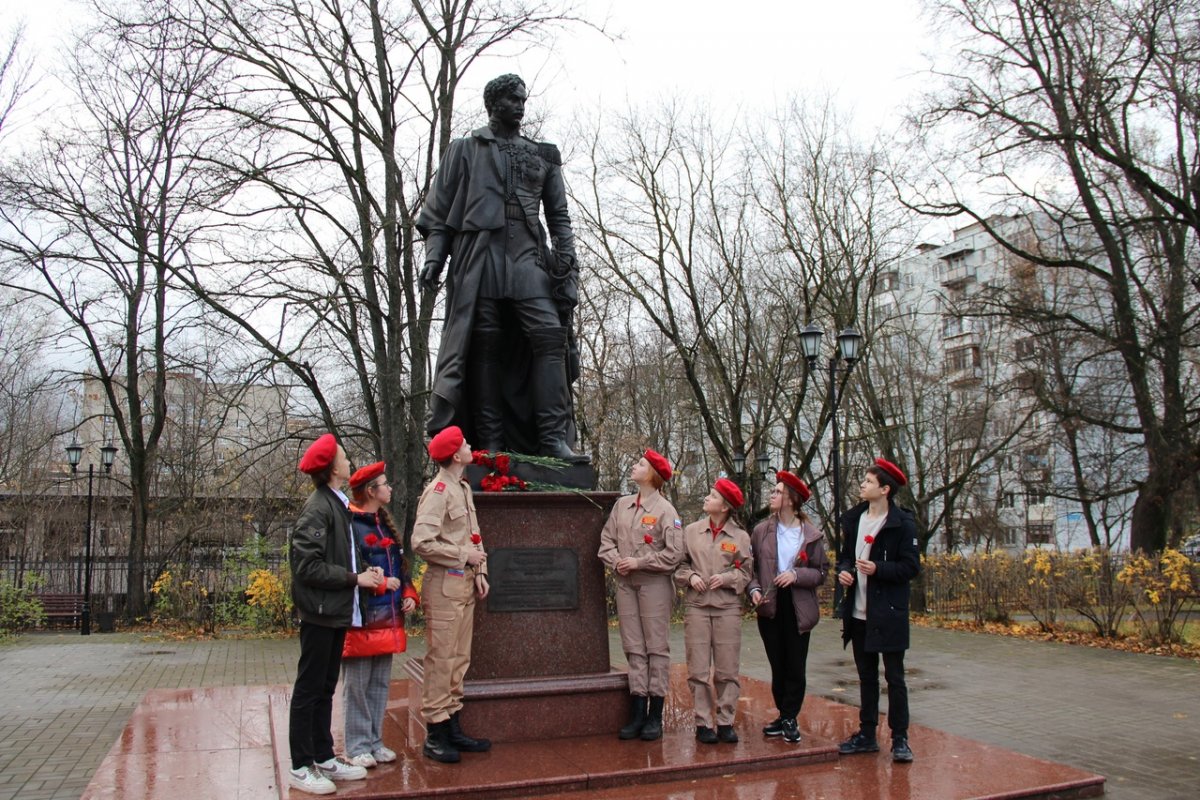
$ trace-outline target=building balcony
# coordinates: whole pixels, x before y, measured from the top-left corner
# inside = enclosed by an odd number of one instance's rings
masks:
[[[982,366],[967,366],[962,368],[947,368],[945,375],[945,379],[953,386],[959,386],[970,385],[980,383],[984,378]]]
[[[941,281],[942,285],[948,288],[958,289],[962,288],[976,280],[977,270],[976,266],[964,264],[954,264],[948,268]]]

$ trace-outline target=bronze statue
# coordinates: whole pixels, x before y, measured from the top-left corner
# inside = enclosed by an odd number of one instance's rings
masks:
[[[488,82],[483,96],[490,123],[449,144],[430,192],[415,222],[425,240],[426,255],[420,279],[422,291],[436,292],[447,257],[451,263],[446,279],[446,316],[434,379],[428,430],[432,433],[456,423],[479,448],[552,456],[577,464],[591,459],[574,453],[575,428],[569,387],[579,373],[572,326],[573,309],[577,303],[577,269],[560,154],[555,145],[532,141],[519,134],[528,93],[522,78],[508,73]]]

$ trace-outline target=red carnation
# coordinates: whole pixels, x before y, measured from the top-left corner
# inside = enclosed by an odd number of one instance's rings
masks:
[[[864,537],[864,542],[869,545],[873,543],[874,541],[874,536],[869,535]]]
[[[807,552],[802,550],[799,554],[799,562],[807,562],[808,558]]]
[[[369,533],[364,537],[364,541],[367,546],[373,547],[377,545],[379,541],[379,537],[373,533]]]
[[[735,559],[733,563],[734,570],[735,569],[740,569],[742,563],[740,559]]]
[[[495,468],[502,474],[507,474],[510,468],[510,457],[507,455],[502,454],[495,456],[494,461]]]
[[[480,544],[482,540],[480,533],[472,533],[470,538],[472,543],[476,545]]]
[[[649,544],[653,543],[654,539],[653,535],[649,533],[646,533],[643,538],[645,543]]]
[[[379,545],[384,548],[389,548],[396,543],[390,537],[386,537],[379,541]]]
[[[472,452],[472,463],[478,465],[491,468],[493,465],[493,461],[487,450],[478,450]]]

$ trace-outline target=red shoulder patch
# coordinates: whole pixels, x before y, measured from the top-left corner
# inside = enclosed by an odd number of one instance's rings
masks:
[[[435,493],[444,493],[446,486],[444,482],[438,482],[434,488]]]

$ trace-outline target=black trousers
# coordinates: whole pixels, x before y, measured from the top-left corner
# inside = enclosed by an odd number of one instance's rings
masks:
[[[798,633],[791,587],[777,590],[775,618],[757,617],[758,628],[771,669],[771,687],[773,699],[781,718],[796,718],[801,710],[806,691],[806,665],[811,633]]]
[[[334,755],[331,725],[333,697],[339,676],[342,653],[346,632],[346,628],[332,628],[302,622],[300,628],[301,651],[296,680],[291,700],[289,719],[289,743],[293,770],[331,759]]]
[[[849,620],[853,653],[860,682],[860,726],[865,733],[873,734],[878,724],[880,687],[878,670],[880,654],[883,659],[885,677],[888,687],[888,721],[892,737],[906,737],[909,720],[908,694],[904,674],[904,651],[879,653],[865,651],[866,622],[858,619]]]

